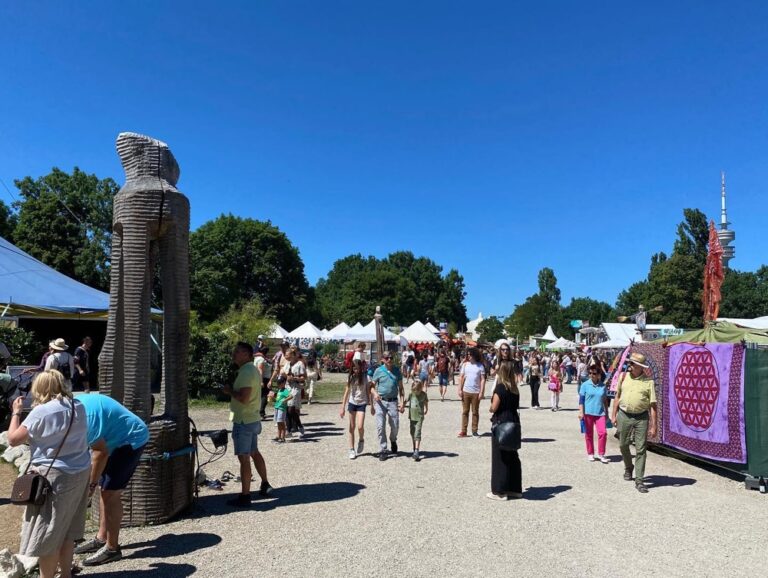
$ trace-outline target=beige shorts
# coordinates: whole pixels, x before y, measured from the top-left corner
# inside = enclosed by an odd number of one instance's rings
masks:
[[[43,506],[26,506],[22,527],[20,551],[23,555],[39,557],[56,553],[66,540],[75,541],[83,538],[88,497],[88,483],[90,475],[90,468],[75,474],[66,474],[52,468],[47,477],[52,486],[53,494]]]

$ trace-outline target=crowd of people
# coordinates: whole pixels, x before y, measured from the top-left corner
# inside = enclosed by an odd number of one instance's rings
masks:
[[[607,378],[611,358],[594,354],[523,352],[502,341],[497,349],[482,351],[474,346],[463,351],[447,347],[404,350],[398,361],[392,352],[384,352],[375,363],[369,362],[363,345],[350,352],[344,362],[347,375],[339,416],[348,420],[347,443],[349,459],[355,459],[365,451],[365,413],[375,416],[379,461],[397,455],[401,413],[407,412],[412,448],[411,458],[419,462],[425,420],[429,410],[428,390],[435,378],[441,402],[452,383],[461,402],[459,438],[479,436],[480,410],[488,388],[491,392],[489,409],[492,425],[490,499],[505,500],[522,497],[522,468],[519,453],[520,385],[530,385],[532,409],[540,410],[539,387],[545,383],[550,392],[550,410],[558,411],[563,386],[576,382],[579,395],[579,412],[588,460],[606,463],[606,430],[617,427],[626,480],[634,480],[638,492],[648,492],[644,480],[647,435],[654,436],[657,426],[655,390],[643,355],[632,352],[616,381],[615,400],[611,406]],[[89,364],[90,338],[85,338],[72,356],[62,338],[52,341],[32,383],[33,408],[22,424],[23,397],[15,399],[7,440],[13,446],[28,442],[31,450],[30,468],[45,474],[54,490],[46,504],[26,507],[20,553],[40,558],[40,576],[70,576],[74,553],[85,554],[84,565],[96,565],[120,559],[121,494],[135,471],[149,437],[147,424],[112,398],[90,392]],[[238,342],[231,355],[237,370],[236,379],[223,390],[229,397],[234,452],[239,461],[241,492],[227,503],[238,508],[251,506],[252,463],[260,479],[259,496],[268,496],[272,490],[259,442],[268,403],[273,402],[277,444],[305,437],[301,416],[302,398],[312,399],[315,382],[322,377],[317,357],[284,341],[273,356],[266,345]],[[99,492],[100,521],[97,535],[83,542],[86,504],[97,488]],[[517,425],[518,445],[512,445],[498,434],[510,424]],[[73,381],[86,392],[73,396]]]

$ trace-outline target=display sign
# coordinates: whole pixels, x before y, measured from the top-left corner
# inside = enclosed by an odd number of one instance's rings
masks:
[[[682,328],[661,328],[660,331],[660,336],[664,337],[671,336],[676,336],[681,335],[686,331]]]

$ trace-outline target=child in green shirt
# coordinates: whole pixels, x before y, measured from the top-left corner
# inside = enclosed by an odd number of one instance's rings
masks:
[[[400,408],[402,414],[407,406],[409,409],[410,431],[413,443],[413,451],[412,458],[416,461],[420,461],[421,457],[419,452],[420,448],[421,434],[423,421],[428,411],[428,398],[426,392],[423,391],[423,381],[419,379],[415,379],[412,385],[411,391],[404,401]]]
[[[286,440],[286,422],[287,402],[293,398],[291,389],[286,382],[271,391],[269,396],[274,402],[274,407],[275,411],[274,420],[278,428],[278,436],[272,440],[283,444]]]

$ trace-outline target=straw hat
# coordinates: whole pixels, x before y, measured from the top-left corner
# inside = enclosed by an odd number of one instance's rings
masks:
[[[646,358],[645,355],[635,352],[630,355],[627,361],[643,368],[647,368],[649,367],[646,362]]]
[[[69,348],[64,339],[63,338],[59,338],[55,340],[50,342],[49,343],[49,347],[57,351],[67,351]]]

